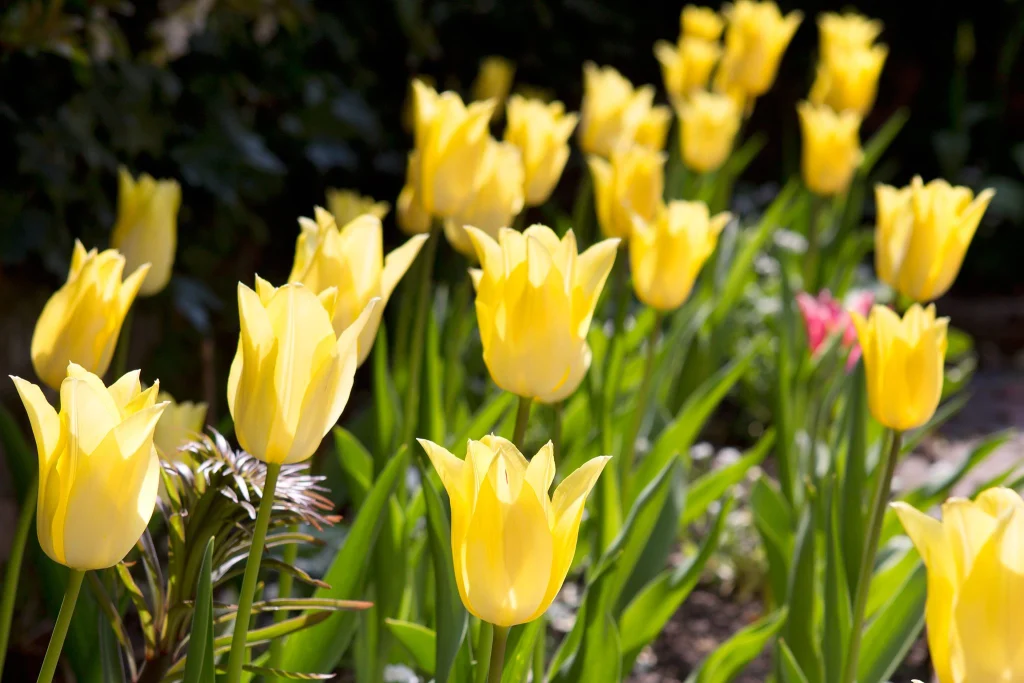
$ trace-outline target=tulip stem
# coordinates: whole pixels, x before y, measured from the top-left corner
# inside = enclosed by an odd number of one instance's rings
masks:
[[[543,683],[544,679],[545,671],[546,641],[546,618],[544,614],[539,617],[540,625],[539,632],[535,643],[532,662],[532,679],[533,683]]]
[[[418,297],[414,323],[408,348],[409,353],[408,366],[409,373],[407,383],[406,398],[403,412],[404,426],[403,443],[412,451],[416,434],[418,411],[421,399],[420,390],[427,318],[428,310],[432,300],[432,277],[441,228],[435,226],[431,232],[420,260],[420,280],[417,293]]]
[[[865,615],[866,606],[882,524],[896,464],[901,447],[902,435],[898,430],[891,430],[891,445],[885,460],[878,463],[876,485],[871,503],[868,531],[868,536],[863,546],[853,605],[850,641],[843,679],[843,683],[854,683],[857,675],[859,652]]]
[[[24,553],[35,514],[38,490],[38,480],[34,478],[25,494],[21,507],[7,565],[7,571],[5,576],[2,597],[0,601],[0,678],[2,676],[9,639],[14,607]]]
[[[525,436],[528,423],[532,399],[528,397],[520,396],[518,404],[512,442],[518,449],[523,450],[523,441]]]
[[[654,321],[648,338],[644,371],[641,384],[637,395],[635,408],[629,431],[625,434],[624,456],[620,462],[621,495],[625,501],[630,500],[632,480],[632,473],[635,456],[637,438],[646,412],[656,358],[656,351],[658,335],[660,330],[662,315],[656,311]]]
[[[281,464],[267,463],[267,471],[260,504],[254,529],[240,593],[227,669],[226,683],[239,683],[245,661],[247,638],[254,595],[267,532],[275,496],[276,485],[281,468]]]
[[[37,679],[37,683],[51,683],[58,665],[62,648],[72,617],[85,573],[79,570],[71,569],[68,575],[68,581],[63,602],[48,645],[41,670]]]
[[[125,374],[128,362],[128,354],[131,338],[131,332],[133,320],[133,309],[129,308],[122,323],[121,329],[116,347],[113,368],[113,379],[116,380]]]
[[[474,683],[486,683],[488,671],[492,642],[493,627],[489,622],[481,621],[476,643],[475,658],[475,671],[473,679]]]
[[[490,655],[490,661],[488,683],[501,683],[507,639],[509,628],[494,625],[492,643]]]
[[[563,411],[564,401],[558,401],[553,404],[553,420],[552,437],[554,456],[556,467],[562,454],[562,433]]]
[[[590,214],[593,191],[592,178],[588,167],[585,163],[577,189],[577,193],[573,209],[571,228],[580,244],[585,244],[587,239],[588,218]]]

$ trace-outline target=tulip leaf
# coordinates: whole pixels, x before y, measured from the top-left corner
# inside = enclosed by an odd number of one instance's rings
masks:
[[[579,668],[583,664],[578,661],[583,654],[585,631],[593,619],[589,616],[603,608],[606,601],[604,587],[606,580],[613,572],[622,553],[620,552],[606,554],[591,570],[586,589],[572,628],[557,648],[550,664],[547,678],[554,683],[574,683],[581,680],[578,676]]]
[[[691,483],[688,488],[686,504],[680,523],[680,527],[685,527],[700,518],[707,510],[711,503],[722,498],[731,487],[741,482],[751,468],[763,461],[774,442],[774,431],[769,429],[747,453],[734,462],[724,467],[706,473]]]
[[[439,444],[443,444],[446,436],[442,383],[442,361],[440,351],[439,328],[433,308],[428,313],[425,338],[424,361],[425,383],[421,405],[423,412],[419,427],[427,439]]]
[[[783,607],[767,615],[736,633],[705,658],[686,680],[686,683],[729,683],[754,659],[761,653],[786,621],[786,608]]]
[[[502,683],[522,683],[527,680],[527,675],[531,668],[538,638],[545,638],[545,629],[546,619],[544,616],[515,628],[510,632],[507,646],[505,663],[502,676]]]
[[[766,476],[762,475],[752,488],[750,500],[755,525],[764,547],[768,563],[768,576],[772,604],[779,605],[784,604],[787,594],[789,563],[793,540],[792,532],[793,526],[791,508],[781,493]]]
[[[349,497],[356,510],[360,509],[366,498],[374,481],[374,462],[373,457],[369,452],[351,432],[340,426],[334,428],[335,451],[344,483]]]
[[[837,681],[842,679],[852,620],[852,609],[848,582],[845,575],[845,564],[842,556],[840,522],[841,518],[839,486],[832,474],[828,486],[827,525],[823,540],[826,544],[825,561],[824,626],[824,640],[823,649],[825,681]]]
[[[371,554],[382,526],[385,508],[399,480],[406,472],[408,452],[402,448],[389,462],[375,482],[324,578],[331,588],[318,588],[313,596],[340,599],[359,599],[362,594]],[[358,623],[356,612],[331,613],[323,623],[290,637],[283,648],[282,667],[288,670],[319,672],[328,672],[337,665],[351,641]]]
[[[211,575],[214,541],[212,537],[206,544],[199,573],[190,637],[184,672],[184,683],[215,683],[214,633],[212,583]]]
[[[859,574],[865,534],[866,502],[871,495],[867,473],[867,436],[868,418],[866,400],[866,381],[864,365],[862,360],[854,368],[851,374],[850,388],[847,393],[844,433],[846,456],[842,482],[841,520],[840,518],[842,551],[849,594],[854,595]]]
[[[857,680],[861,683],[885,683],[902,661],[924,626],[924,614],[926,594],[926,570],[922,564],[918,564],[916,570],[893,595],[899,597],[890,601],[868,626],[863,636],[859,661]]]
[[[865,622],[870,621],[873,616],[883,609],[907,580],[917,569],[920,559],[918,554],[909,543],[905,543],[906,539],[900,539],[904,542],[903,546],[885,555],[885,559],[875,570],[871,579],[865,612]],[[884,551],[879,552],[880,557]]]
[[[376,444],[374,471],[378,472],[383,469],[387,457],[391,452],[401,419],[401,403],[390,372],[389,363],[389,349],[386,325],[382,322],[380,326],[372,353],[373,379],[373,393],[375,406]]]
[[[429,677],[434,676],[435,664],[436,635],[434,631],[417,623],[388,618],[384,620],[389,630],[412,657],[417,669]]]
[[[494,427],[515,404],[519,398],[510,392],[500,391],[494,395],[477,410],[466,429],[449,442],[451,446],[450,452],[459,457],[464,457],[469,439],[478,439],[492,431]]]
[[[909,119],[909,111],[906,107],[897,109],[864,145],[862,159],[857,171],[859,176],[865,177],[869,174],[883,154]]]
[[[816,627],[819,607],[816,586],[817,570],[815,541],[817,532],[814,512],[817,507],[817,501],[810,499],[805,507],[797,533],[790,572],[787,597],[788,617],[783,632],[783,637],[788,644],[808,683],[820,683],[824,677],[822,657],[819,647],[819,635]]]
[[[778,643],[780,666],[782,674],[781,679],[783,683],[809,683],[809,680],[802,670],[795,656],[783,638]]]

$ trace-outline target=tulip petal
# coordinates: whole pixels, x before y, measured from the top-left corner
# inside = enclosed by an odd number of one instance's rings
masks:
[[[108,391],[116,404],[123,414],[125,407],[141,392],[140,373],[139,369],[128,372],[108,387]]]
[[[552,441],[548,441],[529,462],[525,473],[526,482],[533,487],[539,499],[544,500],[549,499],[549,490],[554,480],[556,472],[556,466],[554,460],[554,453]]]
[[[240,332],[239,345],[229,373],[228,396],[229,408],[236,425],[236,435],[242,448],[259,458],[263,459],[266,455],[270,430],[274,424],[277,401],[272,383],[261,377],[277,364],[278,346],[268,315],[256,292],[239,282],[238,293]]]
[[[995,531],[998,524],[997,519],[986,513],[983,508],[966,499],[960,498],[951,498],[942,505],[943,525],[954,562],[957,584],[962,583],[971,572],[973,562],[984,545]]]
[[[56,411],[47,401],[40,388],[36,385],[19,377],[11,376],[28,414],[37,450],[39,462],[40,490],[46,491],[46,477],[58,453],[63,449],[60,419]]]
[[[66,424],[69,442],[68,449],[74,453],[73,459],[80,453],[91,453],[117,424],[121,422],[121,412],[103,383],[96,375],[87,372],[75,364],[70,364],[68,377],[62,382],[60,394],[62,419]]]
[[[498,243],[485,232],[474,227],[466,225],[465,229],[472,243],[484,273],[501,273],[503,258],[502,250]]]
[[[381,308],[386,304],[398,283],[415,260],[420,250],[429,236],[424,234],[413,236],[401,246],[394,250],[385,257],[380,286]]]
[[[581,254],[577,260],[575,280],[576,285],[573,290],[573,306],[572,317],[575,322],[577,335],[582,338],[586,337],[599,296],[612,269],[620,242],[620,239],[606,239],[594,245]]]

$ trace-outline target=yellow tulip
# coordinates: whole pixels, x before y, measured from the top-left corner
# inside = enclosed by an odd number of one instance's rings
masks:
[[[345,225],[360,215],[369,214],[381,220],[385,218],[391,208],[388,202],[381,201],[379,202],[368,196],[361,196],[357,191],[341,189],[327,189],[327,207],[339,225]]]
[[[238,348],[229,372],[227,397],[239,444],[256,458],[271,464],[288,464],[302,461],[312,456],[324,436],[337,421],[349,398],[357,365],[358,338],[372,313],[376,300],[372,300],[350,326],[336,336],[330,319],[338,293],[334,286],[324,290],[318,296],[308,287],[295,282],[277,289],[257,276],[255,292],[239,282],[238,289],[239,314],[241,331]]]
[[[650,85],[636,88],[613,67],[599,67],[588,61],[584,66],[584,93],[578,130],[579,144],[584,153],[597,155],[608,159],[615,149],[627,147],[635,142],[637,131],[653,106],[654,90]]]
[[[797,105],[802,136],[802,175],[805,183],[812,192],[824,196],[834,195],[846,191],[862,158],[862,152],[859,139],[860,116],[855,111],[835,112],[826,106],[802,102]]]
[[[316,294],[333,287],[336,291],[333,310],[329,310],[335,335],[340,335],[354,323],[372,299],[379,299],[358,336],[358,364],[363,364],[372,348],[384,309],[393,291],[416,257],[428,235],[416,235],[385,257],[383,253],[383,233],[381,219],[369,214],[360,215],[340,228],[332,214],[320,207],[315,207],[315,220],[303,217],[298,220],[301,231],[296,244],[294,265],[287,281],[302,283]]]
[[[127,269],[134,271],[146,264],[150,264],[150,269],[138,292],[139,296],[149,296],[160,292],[165,288],[170,278],[176,250],[177,216],[181,201],[180,185],[174,180],[156,180],[147,174],[142,174],[136,182],[126,168],[120,167],[119,174],[118,216],[111,237],[111,246],[122,253]]]
[[[494,100],[497,106],[494,111],[499,112],[510,92],[516,68],[515,63],[505,58],[498,56],[489,56],[481,61],[477,75],[472,85],[472,96],[475,101]]]
[[[495,104],[494,100],[472,103],[467,107],[455,92],[438,93],[418,80],[413,82],[416,104],[415,153],[411,158],[417,169],[411,176],[416,179],[416,195],[425,212],[433,216],[452,217],[465,208],[472,200],[481,182],[479,170],[484,164],[490,139],[489,122]]]
[[[194,403],[190,401],[176,402],[171,395],[165,392],[160,392],[157,400],[166,405],[165,409],[155,428],[154,443],[158,451],[165,459],[173,461],[182,459],[179,448],[201,436],[205,422],[208,404],[202,402]]]
[[[768,91],[775,79],[782,56],[802,20],[802,15],[798,10],[783,16],[774,1],[738,0],[735,4],[724,9],[728,24],[725,34],[725,48],[721,63],[716,74],[716,89],[721,92],[742,91],[746,97],[757,97]]]
[[[814,104],[824,104],[837,111],[852,111],[862,117],[870,111],[876,98],[878,81],[889,49],[883,45],[876,45],[871,47],[856,49],[845,52],[843,58],[819,63],[816,78],[811,90],[809,99]]]
[[[742,112],[739,105],[727,95],[700,91],[692,94],[679,109],[681,155],[685,166],[699,173],[707,173],[717,170],[725,162],[732,150],[742,119]]]
[[[702,202],[672,201],[666,206],[661,207],[654,222],[648,223],[638,219],[634,225],[629,247],[634,290],[642,302],[660,311],[669,311],[679,307],[688,298],[698,273],[715,248],[719,234],[731,217],[726,211],[711,218],[707,205]]]
[[[672,117],[671,110],[665,106],[653,106],[646,114],[637,130],[634,144],[658,152],[664,151]]]
[[[876,186],[877,222],[875,240],[875,262],[879,279],[914,301],[924,302],[936,299],[944,294],[955,280],[974,234],[994,194],[994,190],[986,189],[975,197],[968,187],[949,185],[945,180],[934,180],[925,185],[920,177],[915,177],[910,186],[900,189],[881,184]]]
[[[466,228],[476,250],[482,269],[470,271],[476,291],[476,309],[485,363],[494,382],[504,390],[547,403],[557,402],[575,391],[589,367],[591,352],[586,339],[597,301],[614,261],[619,240],[604,240],[579,255],[572,229],[560,241],[550,228],[535,224],[522,233],[509,229],[500,230],[497,242],[485,233],[472,227]]]
[[[723,33],[724,22],[721,16],[709,7],[686,5],[683,9],[680,17],[681,31],[684,37],[690,37],[709,42],[717,41]]]
[[[1016,682],[1024,680],[1024,650],[1021,646],[1019,620],[1024,607],[1024,503],[1018,493],[1009,488],[990,488],[980,493],[975,501],[953,497],[943,504],[941,522],[900,501],[892,504],[907,533],[917,548],[927,569],[927,598],[925,611],[930,658],[939,683]]]
[[[564,105],[560,102],[545,103],[535,99],[527,99],[519,95],[512,95],[507,105],[507,127],[505,131],[505,141],[515,145],[521,154],[525,173],[525,205],[538,206],[546,202],[557,184],[569,156],[568,140],[576,126],[579,117],[573,113],[565,114]]]
[[[12,378],[28,413],[39,457],[39,495],[37,505],[37,532],[40,546],[52,560],[77,570],[103,569],[118,564],[135,545],[150,521],[157,497],[160,464],[153,443],[154,431],[166,404],[156,402],[159,382],[142,392],[138,370],[126,374],[109,387],[82,367],[71,362],[60,386],[60,414],[47,401],[39,387],[18,377]]]
[[[563,480],[550,498],[548,492],[557,473],[550,441],[528,462],[511,441],[488,435],[479,441],[470,440],[464,461],[433,442],[419,439],[448,493],[452,512],[452,545],[455,579],[465,608],[481,620],[503,627],[529,622],[543,615],[562,586],[571,564],[586,500],[610,457],[594,457]]]
[[[934,304],[924,308],[914,303],[902,319],[888,307],[875,304],[866,320],[858,311],[850,311],[863,353],[870,409],[875,418],[885,426],[898,431],[904,431],[923,425],[932,417],[940,400],[944,374],[944,361],[947,345],[948,318],[936,319]]]
[[[588,160],[594,183],[595,205],[599,226],[606,237],[628,239],[632,228],[634,214],[646,221],[652,221],[663,198],[665,154],[640,146],[634,146],[614,153],[610,162],[593,155]]]
[[[408,235],[429,233],[432,225],[432,218],[423,206],[418,193],[418,155],[415,151],[409,154],[406,184],[402,189],[396,202],[396,220],[400,229]]]
[[[706,88],[713,70],[721,54],[721,48],[717,43],[684,36],[677,45],[664,41],[658,41],[654,47],[654,53],[661,67],[664,85],[670,99],[675,107],[679,108],[690,94]]]
[[[81,243],[76,240],[67,282],[48,300],[37,321],[31,343],[31,354],[33,365],[40,379],[54,389],[59,388],[66,375],[68,363],[73,362],[100,376],[106,373],[111,361],[123,321],[149,269],[149,264],[143,264],[122,282],[121,278],[125,264],[124,256],[112,249],[97,253],[95,249],[86,252]]]
[[[820,47],[820,60],[828,62],[842,61],[851,52],[870,48],[883,29],[882,22],[854,13],[842,14],[827,12],[819,15],[818,20]]]
[[[489,154],[487,167],[481,170],[483,181],[471,203],[453,219],[444,220],[445,237],[455,249],[471,259],[475,259],[475,250],[463,226],[471,225],[484,231],[493,237],[497,236],[499,229],[510,226],[524,206],[524,168],[521,155],[517,147],[510,143],[491,140],[491,150]]]

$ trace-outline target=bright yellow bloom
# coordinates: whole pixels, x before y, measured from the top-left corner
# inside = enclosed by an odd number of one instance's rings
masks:
[[[149,296],[160,292],[165,288],[170,278],[176,250],[177,216],[181,201],[180,185],[175,180],[156,180],[147,174],[142,174],[136,182],[126,168],[120,167],[119,175],[118,216],[111,237],[111,246],[123,254],[126,268],[133,271],[148,263],[151,267],[138,292],[139,296]]]
[[[731,217],[727,211],[711,217],[707,205],[702,202],[672,201],[666,206],[661,207],[655,220],[651,224],[638,219],[634,225],[629,247],[633,285],[638,298],[647,305],[660,311],[669,311],[679,307],[688,298],[698,273],[715,248],[719,234]]]
[[[651,86],[634,87],[631,82],[612,67],[599,67],[588,61],[584,66],[584,93],[578,130],[579,144],[584,153],[597,155],[606,158],[610,157],[613,151],[621,147],[627,147],[635,142],[637,131],[653,106],[654,90]]]
[[[721,36],[724,26],[724,22],[721,16],[709,7],[686,5],[681,12],[680,23],[683,36],[697,39],[708,42],[717,41]]]
[[[345,225],[362,214],[369,214],[381,220],[385,218],[390,209],[389,203],[383,201],[379,202],[368,196],[363,196],[352,190],[331,188],[327,190],[326,196],[327,200],[327,207],[339,225]]]
[[[557,473],[550,441],[528,462],[512,443],[500,437],[486,436],[479,441],[470,440],[464,461],[437,444],[419,439],[448,493],[452,512],[452,547],[455,577],[465,609],[481,620],[503,627],[529,622],[543,615],[563,584],[574,556],[580,523],[588,496],[610,456],[594,457],[563,480],[550,498],[548,492]]]
[[[358,336],[358,365],[365,361],[373,345],[384,309],[393,291],[416,257],[428,235],[416,235],[385,257],[383,253],[383,232],[380,219],[370,214],[363,214],[339,228],[334,216],[320,207],[315,207],[315,220],[303,217],[298,220],[301,231],[296,244],[294,263],[288,281],[302,283],[316,294],[333,287],[336,291],[333,310],[329,310],[335,335],[340,335],[355,322],[371,300],[379,299]]]
[[[875,418],[883,425],[895,430],[904,431],[923,425],[932,417],[940,400],[944,374],[944,361],[947,345],[948,318],[936,319],[934,304],[924,308],[915,303],[902,318],[886,306],[874,305],[867,320],[857,311],[850,311],[863,353],[870,409]]]
[[[591,352],[586,339],[598,298],[613,264],[619,240],[604,240],[579,255],[572,229],[560,241],[550,228],[535,224],[522,233],[509,229],[500,230],[497,242],[485,233],[467,226],[482,268],[470,271],[476,291],[476,309],[485,363],[494,382],[504,390],[547,403],[559,401],[575,391],[590,365]]]
[[[507,105],[507,126],[505,132],[505,141],[515,145],[522,155],[525,177],[525,202],[527,206],[538,206],[546,202],[557,184],[569,156],[568,140],[577,124],[578,116],[573,113],[566,114],[562,102],[545,103],[539,100],[525,98],[519,95],[512,95]]]
[[[768,0],[738,0],[735,4],[723,10],[729,23],[725,33],[725,49],[722,61],[716,74],[716,90],[728,93],[737,90],[742,91],[747,98],[763,95],[771,86],[775,79],[782,56],[802,20],[802,13],[795,11],[783,16],[775,2]]]
[[[843,58],[819,63],[816,77],[809,96],[810,101],[815,104],[824,104],[837,111],[853,111],[862,117],[868,113],[874,104],[879,78],[889,49],[883,45],[876,45],[871,47],[851,50],[844,53]]]
[[[60,386],[60,414],[47,401],[39,387],[21,378],[12,377],[29,416],[39,458],[39,495],[37,505],[37,532],[40,546],[52,560],[77,570],[103,569],[118,564],[135,545],[151,519],[157,496],[160,464],[153,443],[154,431],[166,404],[156,402],[159,382],[142,392],[138,370],[126,374],[108,387],[94,374],[71,362]]]
[[[338,293],[334,286],[324,290],[318,296],[308,287],[294,282],[277,289],[257,276],[255,292],[239,282],[238,289],[240,336],[238,348],[229,372],[227,397],[239,444],[252,455],[266,463],[287,464],[302,461],[312,456],[324,436],[337,421],[349,397],[357,364],[358,338],[372,313],[376,300],[372,300],[350,326],[337,337],[330,321]]]
[[[690,94],[706,88],[713,70],[721,54],[721,48],[717,43],[684,36],[677,45],[664,41],[658,41],[654,47],[654,53],[661,67],[664,86],[674,106],[678,109]]]
[[[481,182],[479,170],[483,166],[490,138],[489,123],[495,104],[493,100],[472,103],[467,107],[456,93],[448,91],[440,94],[418,80],[413,82],[416,100],[415,152],[410,160],[417,170],[409,175],[416,179],[416,189],[418,200],[427,214],[443,217],[452,217],[465,208],[475,194]]]
[[[407,176],[406,183],[400,193],[396,203],[396,221],[400,229],[408,235],[428,233],[432,225],[432,218],[423,206],[418,194],[418,155],[415,151],[409,154],[407,169]]]
[[[694,93],[683,103],[678,112],[681,126],[680,142],[682,159],[686,167],[699,173],[706,173],[717,170],[725,162],[732,150],[742,119],[742,112],[739,105],[727,95],[700,91]]]
[[[879,279],[911,299],[921,302],[931,301],[943,295],[955,280],[973,236],[994,194],[994,190],[986,189],[975,197],[968,187],[949,185],[945,180],[934,180],[925,185],[920,177],[915,177],[910,186],[900,189],[882,184],[876,185],[877,222],[875,240],[875,262]]]
[[[1024,606],[1024,503],[1018,493],[1008,488],[990,488],[980,493],[974,502],[961,498],[951,498],[943,504],[941,522],[900,501],[892,504],[904,528],[918,550],[927,569],[926,623],[930,655],[939,683],[1016,682],[1024,680],[1024,650],[1021,646],[1019,622]]]
[[[870,19],[862,15],[854,13],[839,14],[827,12],[819,15],[818,20],[820,51],[819,59],[826,62],[842,61],[849,52],[869,49],[884,27],[881,21]]]
[[[173,461],[182,459],[178,449],[199,437],[202,433],[207,411],[207,404],[202,402],[194,403],[190,401],[176,402],[169,393],[160,392],[157,399],[167,405],[156,427],[154,437],[154,443],[158,451],[165,459]]]
[[[672,112],[668,107],[659,105],[651,108],[642,120],[635,137],[635,144],[657,152],[662,152],[665,148],[672,117]]]
[[[628,239],[632,229],[634,213],[647,222],[653,220],[663,197],[665,154],[640,146],[635,146],[616,151],[609,162],[597,156],[591,156],[588,160],[594,183],[596,213],[602,233],[607,237]]]
[[[66,375],[68,363],[73,362],[100,376],[106,373],[125,317],[149,268],[149,264],[143,264],[122,282],[121,278],[125,264],[124,256],[112,249],[97,253],[96,248],[87,252],[80,242],[76,240],[67,282],[48,300],[37,321],[31,343],[31,354],[33,365],[40,379],[54,389],[59,388]]]
[[[517,215],[522,211],[524,204],[524,169],[521,154],[516,146],[507,142],[498,142],[492,138],[487,167],[481,170],[483,181],[471,203],[454,218],[445,220],[444,225],[445,235],[451,245],[462,254],[472,259],[476,257],[475,250],[463,226],[471,225],[495,237],[501,228],[510,226]]]
[[[797,105],[802,136],[802,175],[805,183],[810,190],[818,195],[829,196],[843,192],[848,188],[854,173],[862,160],[862,152],[859,139],[860,116],[855,111],[846,111],[838,114],[826,106],[802,102]]]
[[[510,92],[516,68],[515,63],[505,58],[498,56],[490,56],[483,59],[480,63],[478,73],[472,85],[472,96],[475,101],[481,101],[492,99],[496,103],[495,111],[500,112],[503,105]]]

